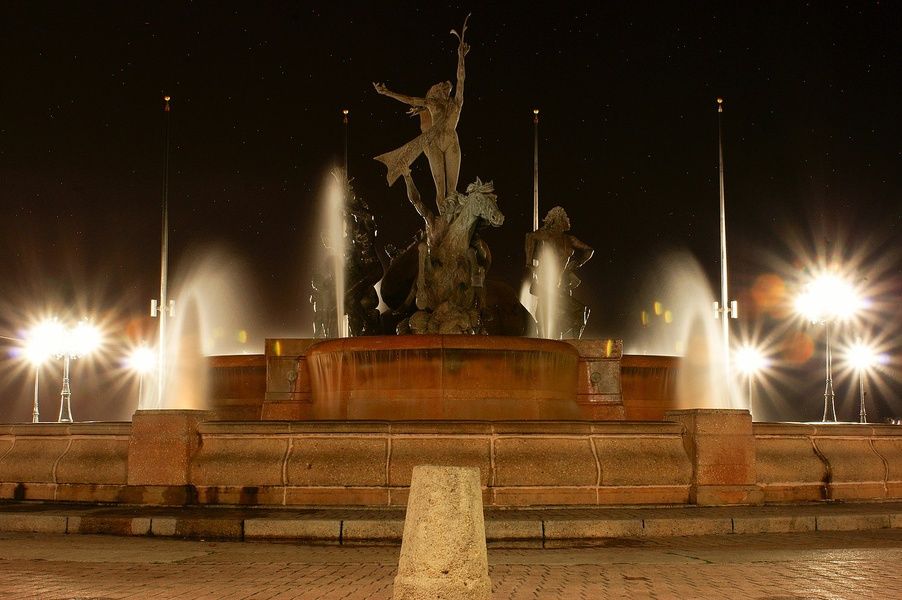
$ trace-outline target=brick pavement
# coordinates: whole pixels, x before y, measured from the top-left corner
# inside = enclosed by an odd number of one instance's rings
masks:
[[[774,600],[812,598],[902,598],[902,529],[863,531],[622,539],[588,547],[551,549],[489,549],[489,559],[495,599],[700,598],[745,598]],[[256,542],[252,543],[187,541],[144,537],[77,536],[0,533],[0,597],[91,600],[133,598],[302,599],[389,599],[398,556],[397,547],[304,546],[293,543]]]

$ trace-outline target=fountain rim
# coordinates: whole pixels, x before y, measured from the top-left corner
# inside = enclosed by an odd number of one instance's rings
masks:
[[[366,336],[324,339],[311,345],[306,352],[307,356],[340,352],[418,350],[473,350],[496,351],[543,352],[572,355],[577,360],[579,356],[579,350],[567,341],[509,336],[498,336],[447,334],[425,334],[423,335],[396,335]]]

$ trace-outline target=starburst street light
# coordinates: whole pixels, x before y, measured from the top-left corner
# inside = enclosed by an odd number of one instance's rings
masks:
[[[833,272],[825,272],[814,278],[797,298],[795,304],[796,311],[812,323],[823,323],[825,331],[825,385],[823,422],[827,422],[829,413],[832,421],[836,422],[835,397],[832,380],[832,360],[830,334],[830,325],[833,321],[847,319],[853,316],[862,304],[852,285]]]
[[[865,378],[867,373],[886,360],[884,356],[878,353],[876,349],[872,346],[862,342],[857,342],[849,347],[845,354],[845,362],[853,369],[857,372],[859,380],[859,423],[867,423],[867,419],[865,401]]]
[[[69,382],[69,372],[70,360],[90,354],[100,346],[102,341],[100,331],[88,321],[83,320],[73,327],[68,329],[60,325],[54,325],[55,341],[52,353],[57,357],[64,359],[63,380],[61,392],[61,404],[58,422],[73,422],[70,403],[71,399],[71,392]]]
[[[39,377],[41,368],[51,356],[55,355],[55,349],[59,339],[61,339],[64,332],[63,326],[54,319],[48,319],[39,323],[29,330],[26,336],[24,352],[25,357],[35,370],[33,413],[33,423],[38,423],[40,419],[39,410]]]
[[[746,376],[748,384],[748,398],[749,410],[752,411],[753,397],[753,381],[756,374],[769,366],[770,360],[756,347],[749,345],[745,345],[735,349],[734,354],[733,361],[738,371]]]
[[[125,363],[128,368],[138,375],[139,379],[138,398],[139,407],[140,409],[143,390],[144,378],[146,374],[154,370],[156,366],[156,354],[154,350],[145,345],[141,345],[134,348],[126,360]]]

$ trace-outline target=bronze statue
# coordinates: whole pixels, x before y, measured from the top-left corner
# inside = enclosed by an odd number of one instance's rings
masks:
[[[540,228],[526,235],[525,249],[527,269],[531,272],[530,293],[537,297],[537,318],[540,333],[545,337],[560,339],[567,337],[580,338],[588,320],[589,309],[572,298],[572,292],[581,282],[574,272],[590,260],[594,253],[592,248],[574,236],[567,233],[570,229],[570,220],[562,207],[556,206],[547,213]],[[551,274],[550,281],[544,281],[539,272],[544,269]],[[578,258],[572,259],[578,250],[580,254]],[[550,260],[554,264],[541,264]]]
[[[436,200],[441,214],[443,200],[456,191],[461,163],[461,151],[456,129],[463,103],[465,71],[464,60],[470,48],[464,40],[469,14],[461,32],[451,31],[459,40],[458,51],[457,82],[454,97],[451,96],[452,83],[446,81],[433,85],[422,98],[392,92],[382,83],[372,83],[378,93],[393,98],[410,106],[409,114],[420,115],[421,135],[399,148],[374,158],[388,166],[387,181],[392,186],[398,178],[408,172],[411,164],[420,154],[425,153],[429,163],[436,190]]]

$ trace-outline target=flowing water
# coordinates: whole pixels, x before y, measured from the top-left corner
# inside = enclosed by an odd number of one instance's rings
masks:
[[[719,320],[715,318],[712,306],[715,296],[698,262],[688,253],[674,253],[660,259],[649,272],[646,284],[641,294],[641,305],[636,311],[636,325],[626,338],[628,354],[673,355],[682,357],[676,383],[677,404],[681,408],[748,408],[732,382],[728,382]]]

